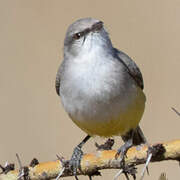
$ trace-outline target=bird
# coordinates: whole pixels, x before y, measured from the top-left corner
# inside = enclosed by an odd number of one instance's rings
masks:
[[[124,143],[117,151],[116,158],[120,155],[122,161],[128,149],[133,146],[148,143],[139,125],[141,119],[144,112],[146,99],[144,91],[144,84],[142,74],[139,68],[133,60],[125,53],[114,47],[112,43],[109,35],[102,21],[94,18],[89,17],[77,20],[68,27],[64,41],[64,57],[56,75],[55,86],[57,94],[60,96],[63,107],[71,119],[80,129],[84,131],[87,135],[74,149],[70,162],[74,176],[78,180],[76,172],[80,165],[80,161],[83,154],[82,148],[85,143],[92,137],[98,136],[106,138],[117,136],[121,136]]]

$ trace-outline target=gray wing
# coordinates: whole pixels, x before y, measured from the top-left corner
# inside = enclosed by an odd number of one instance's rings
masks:
[[[64,65],[64,60],[58,69],[56,76],[55,85],[56,92],[60,97],[60,83],[62,70]]]
[[[143,78],[141,73],[140,70],[136,64],[129,56],[122,52],[117,49],[115,49],[116,54],[118,59],[126,66],[129,73],[136,82],[138,86],[142,89],[144,88]]]
[[[60,76],[59,69],[56,75],[55,86],[56,92],[60,97]]]

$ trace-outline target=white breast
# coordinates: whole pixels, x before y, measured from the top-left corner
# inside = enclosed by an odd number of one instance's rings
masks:
[[[65,71],[66,81],[61,83],[61,91],[63,91],[61,94],[62,102],[66,110],[71,117],[79,121],[108,121],[110,117],[118,115],[120,111],[124,111],[131,104],[135,97],[137,89],[135,84],[133,80],[129,76],[122,65],[120,63],[114,61],[112,56],[105,54],[98,46],[92,51],[89,50],[88,57],[83,53],[78,57],[73,60],[68,66],[66,73]],[[133,81],[128,83],[125,81]]]

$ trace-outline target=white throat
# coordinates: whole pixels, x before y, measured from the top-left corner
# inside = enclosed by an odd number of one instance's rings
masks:
[[[113,47],[108,47],[108,46],[101,36],[99,35],[93,34],[89,34],[86,38],[84,42],[82,42],[82,46],[80,47],[80,51],[78,56],[73,60],[78,63],[83,63],[85,60],[85,63],[93,63],[95,61],[100,60],[98,59],[103,59],[103,56],[107,56],[107,53],[110,51],[107,49],[111,49]]]

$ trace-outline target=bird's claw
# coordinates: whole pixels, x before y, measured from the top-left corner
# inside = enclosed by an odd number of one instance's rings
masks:
[[[131,167],[125,164],[125,157],[127,157],[126,154],[129,148],[132,147],[133,143],[132,144],[132,139],[129,139],[127,142],[118,149],[116,155],[115,154],[115,159],[117,159],[120,155],[120,160],[119,158],[121,168],[122,170],[121,172],[125,174],[127,180],[130,178],[128,176],[129,174],[132,175],[134,179],[136,178],[135,173],[136,175],[136,168],[131,166]]]
[[[123,162],[126,156],[127,158],[126,154],[129,148],[129,146],[127,149],[126,145],[121,146],[119,149],[118,149],[116,154],[115,155],[115,159],[117,159],[120,155],[120,163],[122,160]]]
[[[83,155],[83,152],[79,146],[77,146],[76,148],[75,146],[71,159],[70,158],[69,163],[70,169],[71,169],[73,174],[77,180],[78,180],[77,175],[77,170],[80,169],[80,165],[81,159]]]

